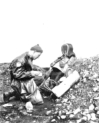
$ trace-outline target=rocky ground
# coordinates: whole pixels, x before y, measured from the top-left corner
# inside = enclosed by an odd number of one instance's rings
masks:
[[[27,112],[22,102],[18,102],[14,101],[7,105],[1,104],[0,107],[0,123],[46,123],[85,123],[98,123],[99,121],[99,55],[96,56],[91,58],[81,59],[77,59],[71,66],[71,68],[73,68],[77,70],[81,76],[79,81],[69,89],[69,90],[64,96],[60,98],[55,100],[55,102],[54,103],[51,99],[44,97],[44,105],[34,106],[34,108],[33,112]],[[9,82],[10,84],[10,78],[9,73],[7,67],[10,65],[8,64],[1,64],[0,67],[0,91],[1,89],[0,93],[2,93],[5,91],[7,91],[7,88],[10,89]]]

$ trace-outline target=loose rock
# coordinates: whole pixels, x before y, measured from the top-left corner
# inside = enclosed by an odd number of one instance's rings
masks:
[[[70,114],[69,116],[70,118],[74,118],[75,115],[74,114]]]
[[[76,114],[81,111],[79,107],[78,109],[74,110],[73,113]]]
[[[8,103],[1,106],[6,107],[12,107],[14,105],[10,103]]]
[[[88,119],[88,122],[91,118],[91,115],[89,114],[86,115]]]
[[[52,110],[48,111],[47,110],[46,115],[50,115],[52,111],[50,111]]]
[[[85,115],[82,119],[82,120],[87,121],[87,117]]]
[[[10,123],[10,121],[6,121],[5,123]]]
[[[91,114],[91,120],[94,120],[92,121],[97,120],[95,113],[91,113],[90,116]]]
[[[97,111],[97,114],[99,114],[99,111]]]
[[[93,111],[95,108],[93,104],[92,103],[89,107],[89,111]]]
[[[66,119],[66,115],[61,115],[61,119]]]
[[[25,106],[28,112],[29,111],[33,111],[33,106],[31,102],[27,102]]]
[[[99,87],[94,87],[93,90],[95,92],[99,90]]]
[[[53,119],[52,118],[51,122],[55,122],[57,120]]]

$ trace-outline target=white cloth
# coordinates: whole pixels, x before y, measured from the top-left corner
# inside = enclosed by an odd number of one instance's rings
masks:
[[[40,93],[40,91],[39,91],[37,86],[33,79],[31,79],[31,80],[23,82],[21,82],[21,94],[24,93],[28,94],[27,95],[26,98],[30,99],[30,101],[34,104],[42,104],[43,103],[43,99]]]
[[[58,97],[62,96],[67,90],[68,92],[68,90],[73,84],[79,80],[80,76],[78,72],[76,71],[75,71],[71,74],[66,78],[67,77],[63,77],[59,80],[62,81],[59,85],[54,87],[52,90],[53,93]]]

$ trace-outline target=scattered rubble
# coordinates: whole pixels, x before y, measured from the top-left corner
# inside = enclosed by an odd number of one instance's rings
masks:
[[[75,118],[75,121],[76,119],[77,123],[81,123],[82,121],[89,122],[93,122],[98,123],[99,121],[97,114],[98,116],[99,114],[99,56],[98,56],[87,59],[78,59],[71,67],[71,68],[76,69],[79,73],[81,77],[78,83],[74,85],[73,85],[72,89],[71,89],[63,96],[61,101],[56,101],[56,106],[59,113],[55,113],[59,116],[57,117],[63,116],[63,118],[69,117],[68,121]],[[66,115],[61,114],[61,111],[65,108],[67,110]]]
[[[32,112],[33,110],[33,104],[31,102],[27,102],[25,106],[27,111],[28,112]]]
[[[60,122],[60,123],[64,121],[68,123],[84,123],[82,122],[91,123],[98,123],[99,121],[99,55],[97,55],[97,56],[86,59],[77,59],[70,67],[78,71],[80,75],[81,76],[79,81],[69,89],[69,91],[62,96],[62,97],[55,100],[55,106],[53,109],[49,110],[48,107],[45,107],[45,116],[52,116],[53,114],[53,117],[50,122]],[[20,106],[19,110],[21,114],[22,113],[27,116],[30,116],[29,114],[32,114],[26,111],[28,110],[22,109],[24,108]],[[34,109],[34,105],[30,106],[31,105],[30,103],[28,108],[28,106],[25,108],[33,111]],[[11,120],[13,120],[12,115],[11,111],[9,116],[4,118],[7,118],[5,122],[9,122],[9,117],[12,118]],[[0,71],[4,76],[4,83],[2,84],[6,83],[6,78],[7,78],[4,73],[4,69],[3,72],[3,73]],[[8,84],[5,85],[9,85],[10,80],[8,79],[10,78],[9,76],[7,80]],[[6,75],[9,75],[6,69]],[[7,103],[6,106],[3,105],[4,108],[7,107]],[[31,115],[32,118],[34,116],[32,115]],[[1,82],[3,81],[1,80],[0,80]],[[17,116],[16,119],[18,119]],[[5,91],[5,88],[4,89]],[[35,112],[34,113],[35,115]]]

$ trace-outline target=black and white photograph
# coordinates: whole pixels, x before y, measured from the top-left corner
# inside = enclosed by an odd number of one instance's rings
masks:
[[[0,123],[99,123],[99,0],[0,0]]]

